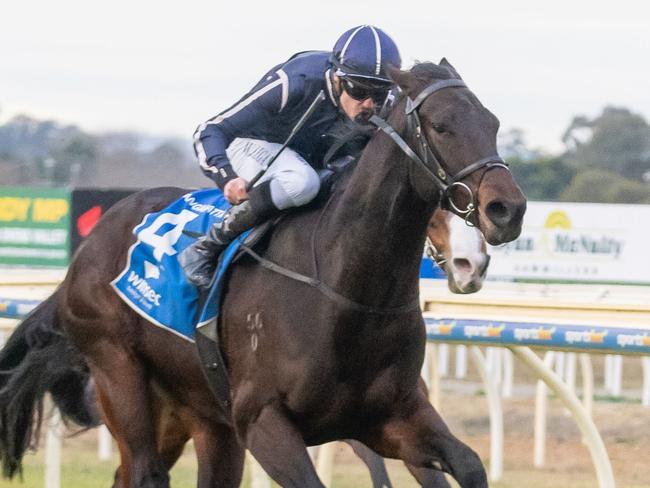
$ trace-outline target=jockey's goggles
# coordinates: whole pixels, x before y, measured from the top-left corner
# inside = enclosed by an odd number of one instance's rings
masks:
[[[361,82],[356,79],[347,78],[341,78],[341,84],[344,91],[352,98],[358,101],[363,101],[371,97],[376,104],[380,105],[384,103],[393,84],[384,83],[375,85]]]

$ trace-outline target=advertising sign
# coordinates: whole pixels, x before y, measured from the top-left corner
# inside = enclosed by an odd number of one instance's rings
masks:
[[[650,284],[650,227],[650,205],[529,202],[521,235],[517,240],[502,246],[490,247],[489,252],[492,256],[488,275],[490,279],[641,284]]]
[[[84,188],[73,190],[71,200],[71,222],[70,251],[72,255],[82,241],[92,230],[97,222],[111,206],[137,190],[113,189],[99,189]]]
[[[19,265],[65,267],[68,263],[70,208],[69,190],[63,189],[56,189],[17,187],[0,187],[0,265]]]

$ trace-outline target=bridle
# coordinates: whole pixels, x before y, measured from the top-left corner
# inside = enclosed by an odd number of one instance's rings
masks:
[[[428,235],[427,235],[425,243],[425,253],[438,267],[444,271],[446,266],[447,260],[443,253],[438,250],[435,246]]]
[[[473,225],[469,219],[476,212],[477,204],[474,193],[468,185],[461,181],[468,176],[477,171],[484,168],[488,170],[499,167],[509,171],[507,163],[498,155],[494,155],[483,158],[466,166],[455,175],[450,176],[432,150],[431,146],[423,132],[418,109],[427,98],[441,89],[448,88],[467,87],[463,80],[457,79],[435,81],[422,90],[413,101],[409,96],[406,102],[407,129],[409,133],[413,133],[419,142],[419,147],[413,150],[395,130],[391,125],[375,114],[368,120],[390,136],[393,140],[410,159],[424,170],[426,175],[434,182],[439,189],[442,208],[453,211],[463,218],[468,225]],[[469,197],[469,202],[465,209],[460,208],[453,200],[451,193],[455,188],[462,188]]]

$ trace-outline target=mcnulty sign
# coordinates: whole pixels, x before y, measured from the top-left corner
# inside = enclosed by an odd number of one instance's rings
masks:
[[[491,247],[489,251],[493,256],[488,273],[490,278],[503,279],[522,279],[585,282],[615,282],[635,284],[650,284],[650,205],[622,205],[534,202],[529,202],[521,235],[516,241],[497,247]]]
[[[70,198],[68,189],[48,189],[9,187],[0,187],[0,265],[21,265],[66,266],[68,262]]]

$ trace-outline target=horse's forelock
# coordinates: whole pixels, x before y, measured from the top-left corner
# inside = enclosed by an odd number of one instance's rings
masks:
[[[415,97],[420,91],[433,82],[441,80],[457,79],[461,79],[453,67],[444,57],[438,65],[432,62],[417,62],[410,70],[396,70],[391,73],[391,77],[402,89],[399,97],[393,106],[397,105],[404,100],[406,96]]]

